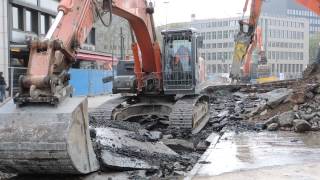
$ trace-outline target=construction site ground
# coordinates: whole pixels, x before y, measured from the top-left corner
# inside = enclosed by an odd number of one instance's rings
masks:
[[[317,75],[303,80],[298,80],[259,85],[222,85],[208,84],[203,93],[210,95],[210,120],[203,130],[195,135],[182,131],[173,130],[168,128],[169,122],[165,117],[148,116],[135,118],[125,121],[114,121],[106,120],[102,126],[94,127],[98,122],[93,113],[121,97],[117,95],[110,95],[94,97],[89,97],[89,111],[91,131],[90,133],[96,155],[100,163],[100,171],[86,176],[59,176],[47,175],[43,176],[6,174],[1,174],[0,179],[90,179],[98,180],[107,179],[238,179],[318,179],[320,163],[320,90]]]

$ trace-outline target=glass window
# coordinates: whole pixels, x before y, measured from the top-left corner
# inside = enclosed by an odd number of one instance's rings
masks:
[[[217,72],[215,63],[213,66],[213,73],[216,73]]]
[[[212,53],[212,59],[215,60],[216,60],[216,53],[214,53],[216,52]]]
[[[32,28],[31,21],[32,16],[31,18],[31,11],[26,10],[25,13],[26,18],[25,23],[25,27],[26,25],[25,30],[31,32]]]
[[[38,33],[38,13],[33,11],[27,10],[25,12],[25,31],[31,32]]]
[[[228,48],[228,43],[223,43],[223,48]]]
[[[222,31],[218,31],[218,39],[222,39]]]
[[[40,15],[40,34],[45,34],[46,32],[46,20],[45,15]]]
[[[212,39],[216,39],[217,37],[217,36],[216,32],[212,32]]]
[[[287,69],[287,64],[285,64],[284,67],[284,72],[288,72]]]
[[[218,64],[218,71],[216,72],[221,73],[222,73],[222,65],[220,64]]]
[[[14,7],[12,7],[12,23],[13,29],[18,29],[23,30],[23,12],[22,8]]]
[[[186,37],[183,40],[180,36],[176,37],[168,38],[164,48],[166,58],[165,56],[164,66],[166,70],[166,72],[184,71],[184,72],[192,70],[191,69],[191,58],[190,60],[191,54],[191,40]],[[94,32],[94,29],[93,31],[90,32]]]
[[[228,38],[228,31],[223,31],[223,38],[226,39]]]

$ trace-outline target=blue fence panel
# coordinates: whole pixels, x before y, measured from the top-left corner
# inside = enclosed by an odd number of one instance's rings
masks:
[[[110,76],[112,76],[112,71],[101,70],[87,69],[70,69],[71,78],[70,83],[74,88],[75,92],[74,90],[73,96],[77,96],[98,95],[112,92],[112,82],[106,83],[104,84],[102,81],[103,78]]]

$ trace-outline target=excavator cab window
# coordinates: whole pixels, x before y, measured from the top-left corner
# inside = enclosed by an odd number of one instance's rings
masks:
[[[180,90],[184,91],[193,89],[194,75],[194,66],[195,62],[194,53],[194,40],[192,32],[188,31],[177,31],[171,32],[169,31],[164,34],[164,56],[163,60],[164,76],[164,85],[165,89],[169,89],[170,91],[174,91],[173,94],[178,92],[174,90]]]

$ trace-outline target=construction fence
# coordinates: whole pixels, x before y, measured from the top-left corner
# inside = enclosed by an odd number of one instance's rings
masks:
[[[103,83],[103,79],[107,77],[114,76],[112,75],[116,72],[112,72],[112,70],[106,70],[86,69],[70,69],[69,72],[71,76],[70,84],[73,86],[74,90],[73,96],[93,96],[107,94],[112,92],[112,83],[113,82]],[[8,91],[8,96],[12,98],[15,94],[19,92],[19,78],[21,75],[25,75],[27,71],[27,68],[23,67],[9,67],[9,76],[7,84],[9,88]]]

